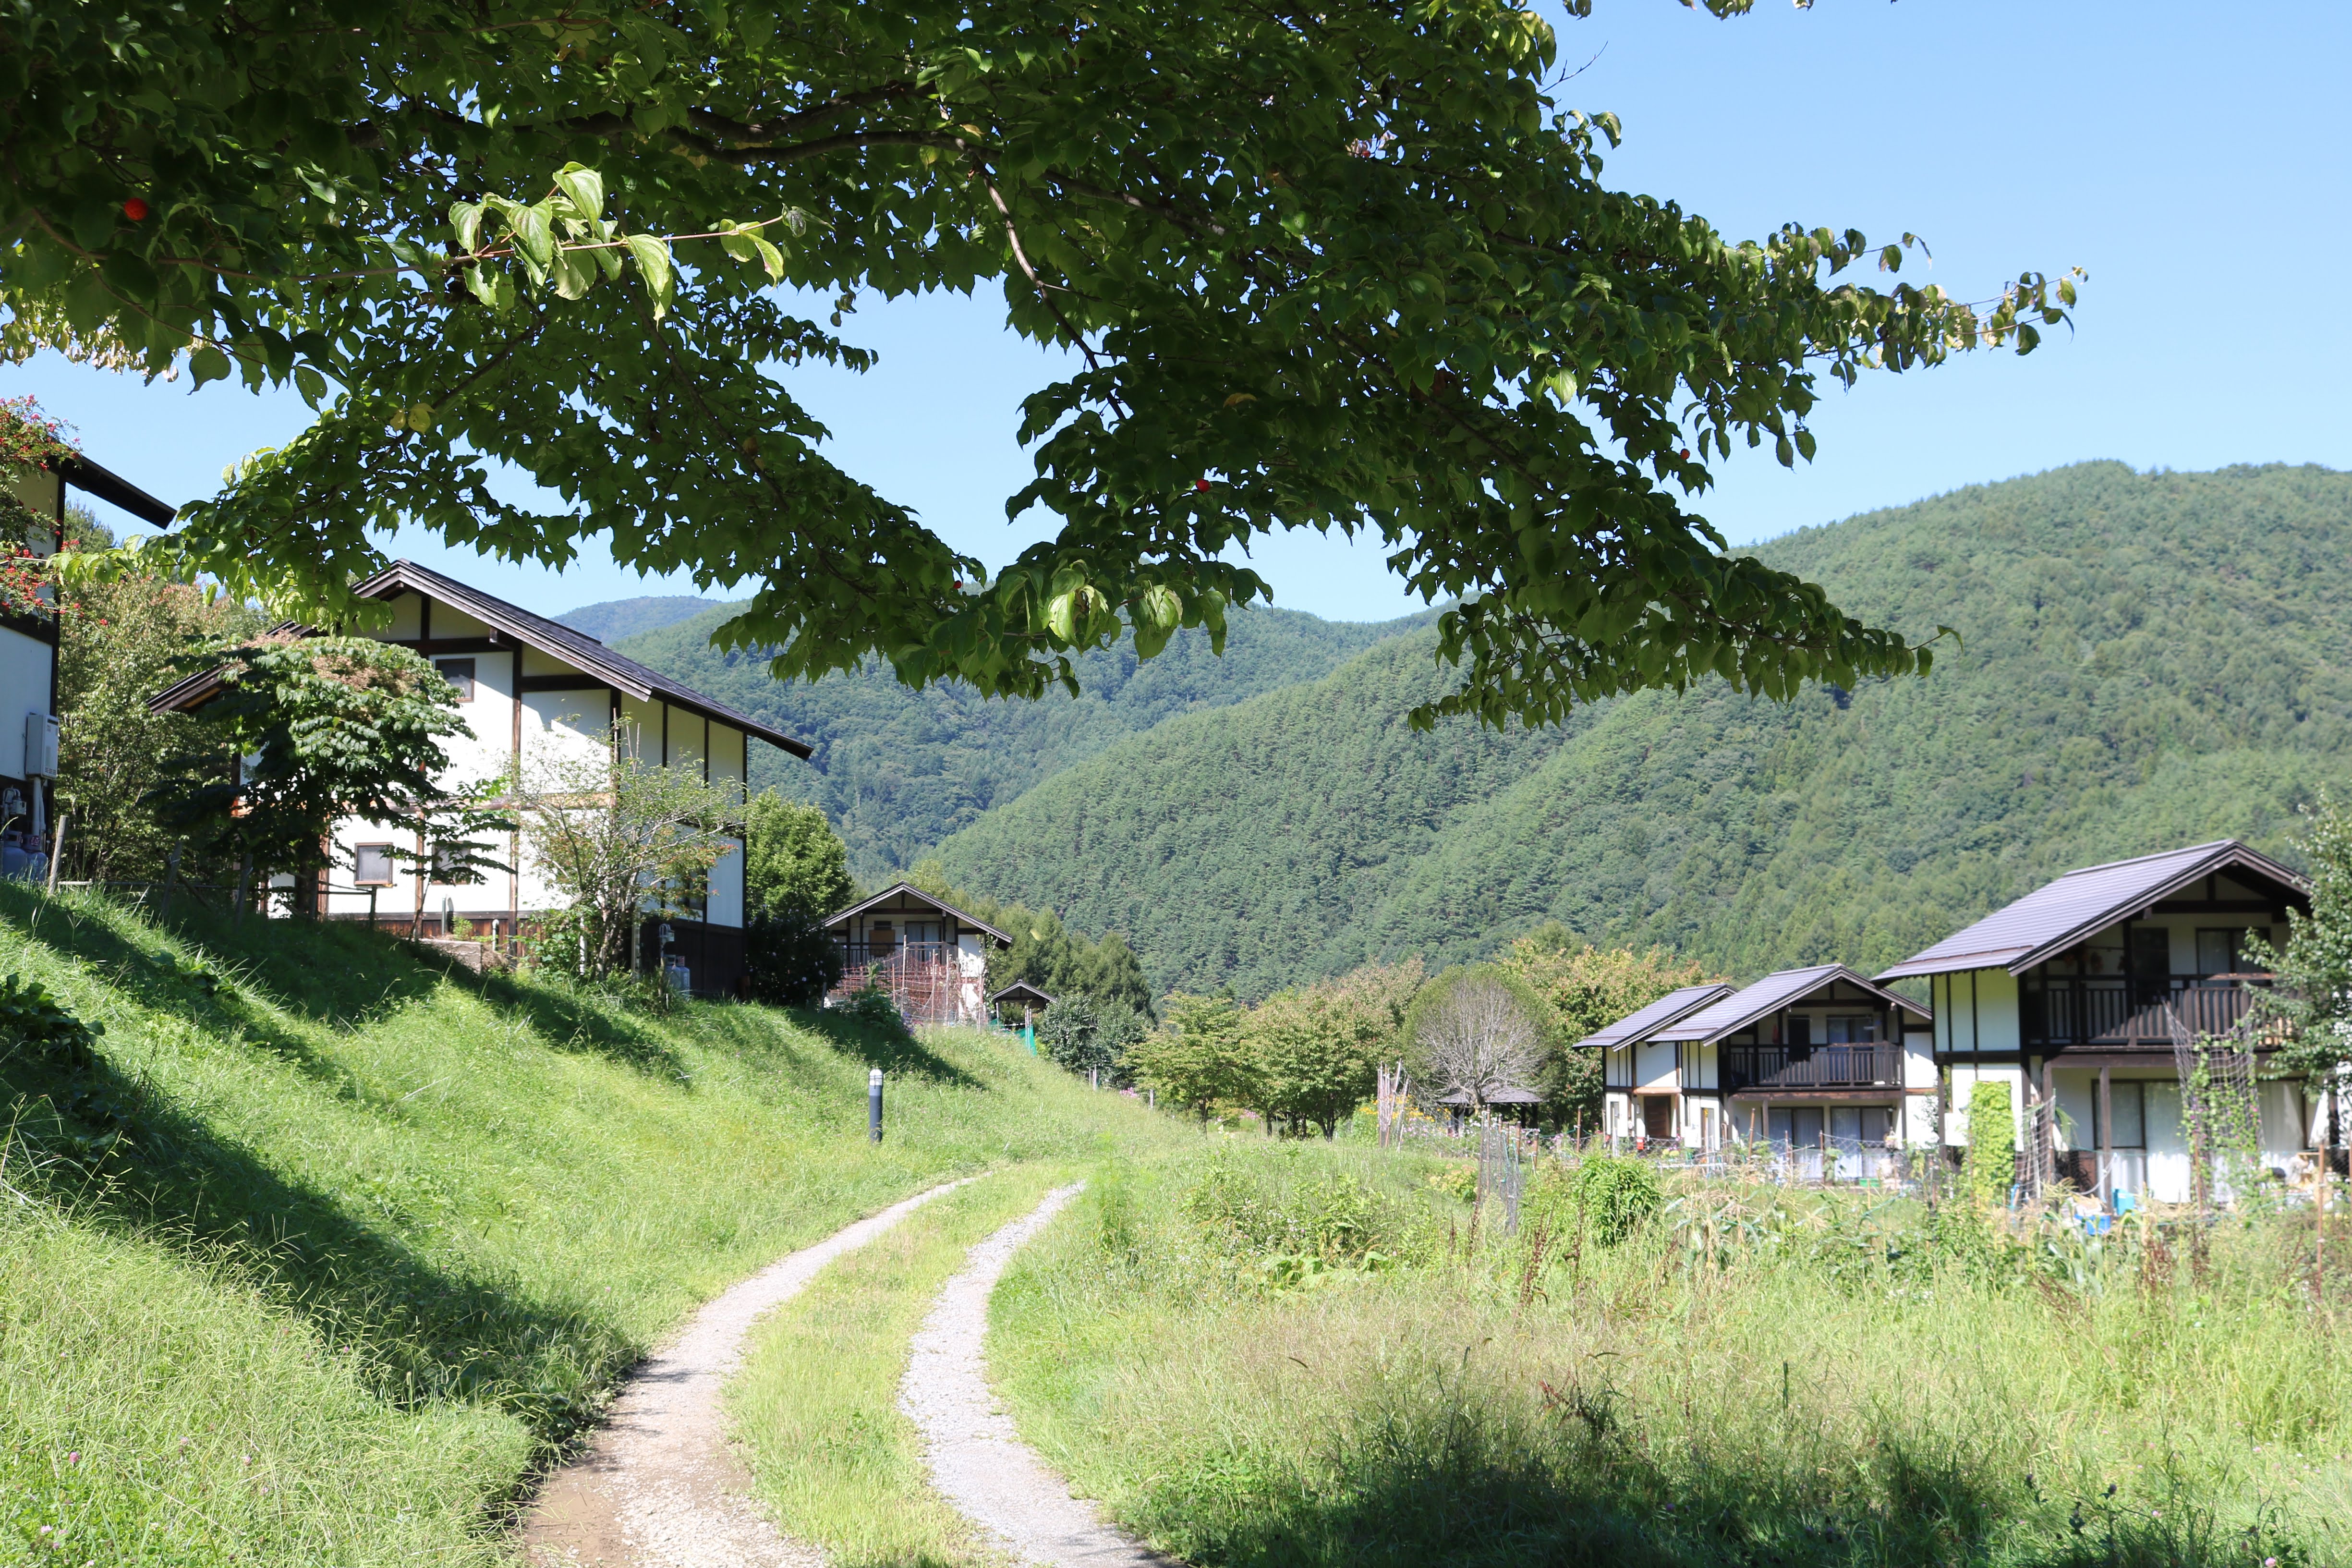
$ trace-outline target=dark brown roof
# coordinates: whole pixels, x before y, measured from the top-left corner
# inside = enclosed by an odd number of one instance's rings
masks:
[[[1055,1004],[1055,998],[1032,984],[1024,981],[1014,983],[991,994],[986,1000],[992,1005],[1011,998],[1017,1000],[1033,998],[1049,1007]]]
[[[995,939],[1000,946],[1010,947],[1013,939],[1001,930],[902,880],[865,900],[826,918],[823,928],[827,930],[901,894],[956,918],[961,923],[984,932]]]
[[[637,700],[659,700],[733,726],[805,760],[814,753],[812,746],[612,650],[594,638],[404,559],[355,586],[357,596],[387,599],[413,591],[457,609],[521,644],[576,668]],[[164,711],[196,704],[217,689],[216,671],[205,671],[174,684],[150,700],[151,710]],[[310,635],[310,628],[290,622],[273,629]]]
[[[57,468],[64,484],[117,506],[145,521],[161,527],[170,524],[177,510],[88,458],[76,453],[60,460]]]
[[[1880,980],[1997,968],[2021,973],[2073,946],[2075,942],[2213,873],[2237,872],[2272,882],[2297,902],[2307,897],[2307,885],[2287,868],[2235,840],[2222,840],[2070,871],[1883,973]]]

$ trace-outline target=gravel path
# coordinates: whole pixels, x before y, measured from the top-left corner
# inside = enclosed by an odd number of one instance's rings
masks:
[[[971,1249],[965,1268],[949,1281],[912,1342],[909,1366],[901,1385],[900,1406],[922,1433],[933,1484],[954,1506],[1025,1563],[1054,1568],[1159,1568],[1167,1562],[1103,1521],[1091,1505],[1080,1500],[1021,1442],[1011,1420],[997,1405],[985,1376],[983,1348],[989,1297],[1014,1253],[1080,1193],[1082,1184],[1054,1190],[1029,1215],[1007,1225]]]
[[[728,1448],[719,1394],[740,1361],[746,1338],[758,1317],[798,1294],[828,1262],[881,1236],[919,1207],[965,1184],[955,1181],[901,1202],[785,1258],[708,1303],[674,1342],[646,1363],[623,1391],[588,1455],[549,1478],[523,1530],[526,1560],[547,1568],[820,1568],[825,1560],[819,1549],[782,1536],[747,1497],[751,1480]]]

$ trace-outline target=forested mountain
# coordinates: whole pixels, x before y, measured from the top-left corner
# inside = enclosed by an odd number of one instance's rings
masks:
[[[755,747],[753,784],[822,805],[848,845],[854,872],[870,883],[913,862],[940,840],[1017,798],[1042,779],[1175,716],[1226,707],[1287,685],[1318,679],[1371,646],[1421,625],[1416,618],[1377,624],[1332,623],[1299,613],[1259,606],[1234,614],[1223,658],[1212,655],[1205,633],[1182,632],[1155,658],[1139,663],[1129,642],[1080,660],[1081,697],[1056,690],[1034,704],[989,701],[961,685],[909,691],[882,668],[794,685],[774,681],[760,656],[721,653],[707,640],[727,612],[716,609],[626,640],[621,651],[814,745],[814,766]]]
[[[1930,676],[1769,703],[1710,688],[1644,694],[1588,709],[1561,731],[1495,733],[1457,723],[1416,735],[1402,715],[1445,679],[1426,628],[1378,644],[1318,682],[1273,691],[1223,713],[1177,717],[1054,776],[945,841],[939,851],[956,883],[1059,912],[1080,929],[1126,931],[1158,987],[1234,988],[1244,997],[1372,958],[1471,956],[1552,918],[1594,940],[1662,942],[1743,978],[1781,964],[1838,958],[1869,968],[1899,957],[2067,867],[2217,837],[2238,836],[2293,858],[2294,805],[2346,774],[2352,749],[2352,476],[2311,467],[2144,474],[2097,462],[1963,491],[1773,541],[1758,553],[1822,582],[1845,607],[1924,638],[1950,625]]]
[[[657,595],[604,602],[581,607],[552,618],[563,625],[610,646],[623,639],[698,616],[723,601],[689,595]]]

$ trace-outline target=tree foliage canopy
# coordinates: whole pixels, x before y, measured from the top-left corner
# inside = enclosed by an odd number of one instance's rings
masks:
[[[1445,611],[1440,649],[1467,678],[1420,710],[1555,721],[1577,701],[1717,674],[1762,694],[1925,668],[1925,650],[1843,614],[1816,586],[1740,555],[1685,504],[1737,441],[1807,458],[1819,379],[1924,365],[1984,344],[2029,349],[2074,300],[2074,282],[2028,272],[1976,305],[1927,287],[1854,282],[1853,268],[1898,269],[1912,241],[1797,226],[1737,243],[1672,203],[1611,190],[1602,171],[1619,123],[1554,100],[1554,29],[1502,0],[1380,0],[1354,6],[905,0],[857,5],[572,3],[554,13],[502,0],[211,8],[129,0],[103,10],[17,6],[0,21],[0,110],[13,129],[0,219],[0,289],[17,327],[253,386],[291,383],[319,412],[301,437],[247,460],[219,497],[190,507],[173,549],[234,586],[331,608],[377,560],[368,531],[405,521],[506,557],[561,563],[600,533],[624,565],[759,590],[719,637],[769,651],[779,677],[815,676],[878,654],[908,683],[958,677],[986,694],[1034,696],[1129,627],[1144,655],[1267,590],[1230,552],[1271,528],[1336,529],[1383,540],[1393,569]],[[1021,426],[1036,474],[1007,508],[1045,507],[1063,525],[980,590],[983,569],[817,452],[822,428],[771,371],[867,356],[783,307],[774,283],[854,299],[1001,281],[1016,330],[1076,350],[1084,367],[1029,399]],[[553,503],[493,493],[497,463],[522,469]]]

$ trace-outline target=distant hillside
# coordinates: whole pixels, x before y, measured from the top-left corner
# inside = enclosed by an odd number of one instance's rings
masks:
[[[940,846],[950,876],[988,894],[1057,910],[1084,929],[1126,931],[1159,986],[1233,987],[1245,996],[1373,957],[1465,958],[1552,918],[1593,939],[1660,942],[1745,977],[1782,963],[1840,958],[1866,967],[1892,961],[2065,867],[2225,835],[2288,851],[2294,804],[2346,775],[2352,747],[2352,476],[2311,467],[2149,474],[2100,462],[1960,492],[1792,535],[1758,552],[1825,584],[1844,606],[1922,637],[1948,623],[1962,639],[1939,647],[1933,675],[1769,704],[1712,686],[1681,696],[1658,691],[1593,707],[1559,732],[1409,731],[1402,714],[1443,680],[1425,629],[1371,648],[1318,683],[1274,692],[1214,716],[1180,717],[1058,774]]]
[[[855,871],[868,881],[910,864],[943,838],[1063,769],[1177,715],[1224,708],[1280,688],[1321,678],[1363,650],[1421,624],[1416,618],[1377,624],[1333,623],[1297,612],[1255,607],[1233,616],[1224,657],[1212,656],[1205,633],[1181,633],[1157,658],[1139,662],[1129,643],[1090,655],[1079,664],[1083,695],[1074,700],[1057,689],[1036,703],[988,701],[959,685],[910,692],[882,668],[797,685],[776,682],[760,658],[719,652],[707,640],[725,614],[718,610],[627,640],[623,652],[809,742],[816,750],[813,766],[756,748],[754,784],[823,805],[850,848]]]
[[[714,599],[688,595],[646,596],[589,605],[554,617],[558,622],[610,646],[624,638],[649,632],[698,616],[724,602]]]

